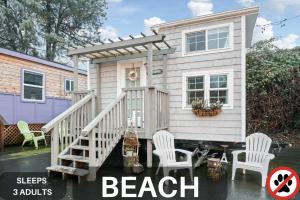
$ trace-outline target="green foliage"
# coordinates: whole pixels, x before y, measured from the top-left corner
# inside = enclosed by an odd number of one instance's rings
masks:
[[[36,46],[38,46],[38,43],[36,27],[34,22],[35,16],[32,12],[28,9],[26,0],[0,0],[0,46],[13,50],[35,55],[37,54]]]
[[[202,99],[197,98],[196,100],[192,101],[192,108],[197,110],[197,109],[201,110],[205,110],[207,111],[221,109],[223,105],[223,104],[218,101],[216,103],[212,103],[208,105],[207,101],[206,101]]]
[[[294,132],[299,130],[300,112],[300,49],[279,49],[272,45],[273,39],[267,41],[263,41],[256,43],[247,55],[247,132],[249,133],[257,131],[261,131],[269,133],[276,133],[290,131]]]
[[[0,0],[0,25],[0,46],[19,51],[31,54],[35,54],[38,50],[41,56],[49,60],[54,60],[62,51],[64,49],[69,46],[86,44],[88,42],[98,42],[100,38],[98,29],[102,26],[104,20],[105,20],[107,5],[105,0],[19,0]]]

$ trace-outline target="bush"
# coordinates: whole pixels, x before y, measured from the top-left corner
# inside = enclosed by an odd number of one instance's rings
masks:
[[[265,132],[270,134],[288,132],[299,132],[300,128],[300,48],[288,49],[279,49],[272,45],[273,40],[269,40],[256,43],[247,54],[247,132],[252,133],[258,131]]]

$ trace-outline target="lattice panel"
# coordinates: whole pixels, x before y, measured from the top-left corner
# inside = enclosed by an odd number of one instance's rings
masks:
[[[4,145],[19,144],[20,144],[23,142],[24,138],[20,133],[17,127],[17,125],[9,125],[4,128]],[[29,129],[33,131],[40,131],[42,126],[45,124],[29,124]],[[46,138],[48,144],[50,144],[50,132],[45,134]]]
[[[4,146],[4,133],[3,135],[4,131],[4,126],[0,121],[0,150],[3,150]]]

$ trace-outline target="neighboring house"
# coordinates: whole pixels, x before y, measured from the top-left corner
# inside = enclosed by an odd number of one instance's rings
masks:
[[[73,68],[68,66],[38,58],[6,49],[0,48],[0,119],[5,122],[6,125],[16,124],[19,120],[23,120],[31,124],[45,124],[65,110],[71,105],[71,96],[70,92],[74,89],[74,77]],[[79,90],[86,90],[87,86],[87,75],[85,71],[79,70],[78,81],[79,79]]]
[[[68,55],[72,56],[75,61],[80,57],[86,57],[90,59],[90,88],[96,92],[87,96],[62,115],[43,127],[43,130],[53,132],[51,168],[48,170],[60,171],[65,169],[57,163],[63,160],[68,160],[72,163],[69,167],[77,166],[77,162],[84,162],[89,164],[89,172],[82,171],[81,175],[89,173],[90,180],[95,179],[95,169],[103,163],[126,130],[132,128],[138,132],[139,138],[147,139],[147,167],[152,166],[152,137],[157,130],[168,129],[177,139],[207,141],[241,142],[245,141],[246,131],[246,59],[246,48],[250,47],[254,28],[259,9],[257,6],[243,9],[224,12],[164,23],[153,27],[154,34],[147,36],[143,34],[139,37],[119,38],[119,40],[86,47],[69,50]],[[212,117],[199,117],[193,114],[190,103],[197,98],[206,100],[210,104],[220,100],[224,105],[221,113]],[[63,126],[69,128],[67,124],[71,123],[74,111],[84,117],[83,121],[71,124],[69,135],[57,128]],[[63,151],[59,149],[59,134],[71,139]],[[72,149],[81,149],[83,153],[73,154]],[[82,140],[89,140],[88,147],[83,146]]]

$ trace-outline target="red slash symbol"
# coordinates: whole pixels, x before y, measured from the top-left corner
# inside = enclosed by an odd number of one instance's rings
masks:
[[[287,200],[293,198],[298,192],[300,185],[299,177],[297,173],[292,169],[288,167],[278,167],[270,172],[267,178],[267,188],[270,195],[274,198],[280,200]]]

